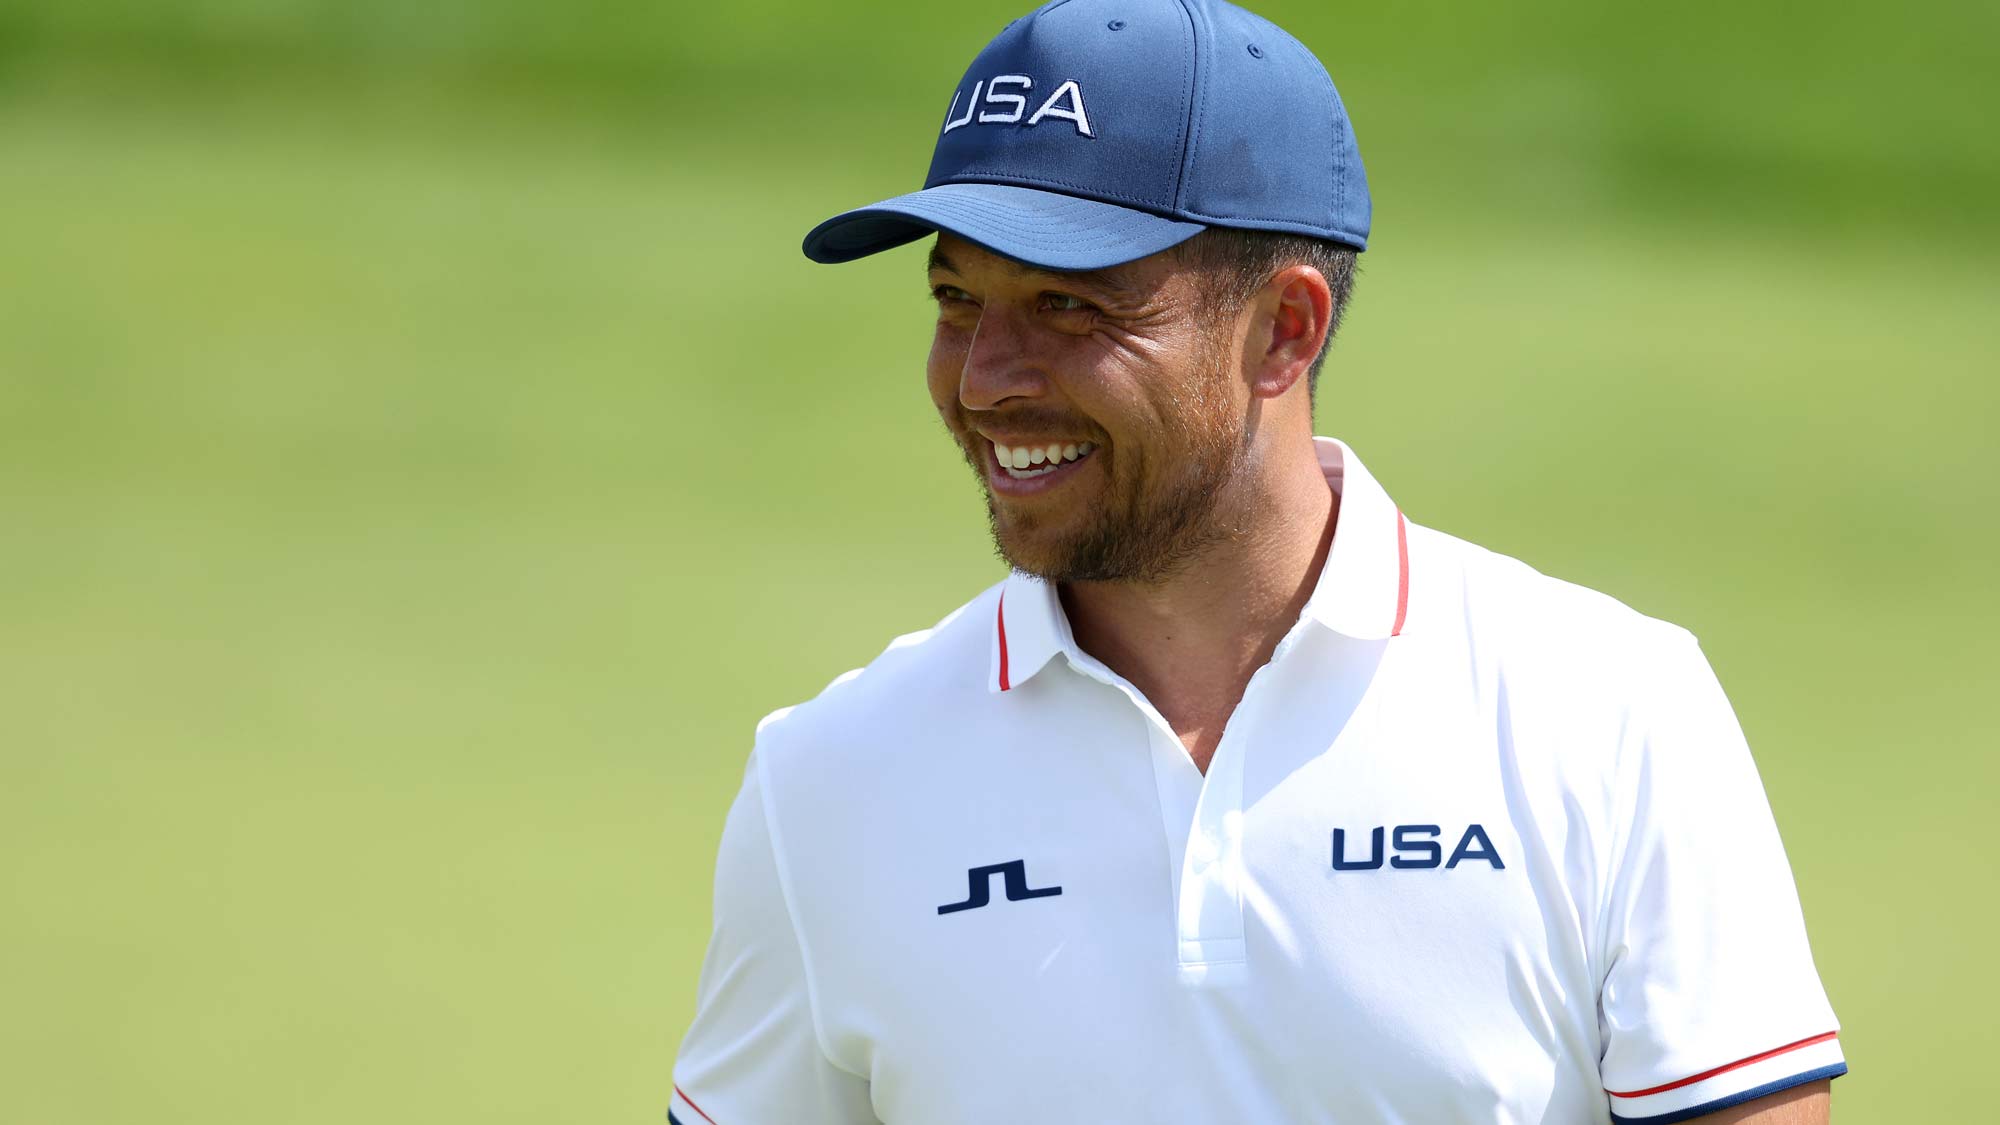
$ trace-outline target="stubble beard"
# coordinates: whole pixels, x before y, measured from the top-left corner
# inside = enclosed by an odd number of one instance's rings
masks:
[[[986,495],[989,521],[997,556],[1010,567],[1052,582],[1119,582],[1153,586],[1165,580],[1232,531],[1217,510],[1248,458],[1243,420],[1237,418],[1220,365],[1225,349],[1207,340],[1190,384],[1171,394],[1163,412],[1162,465],[1151,464],[1143,449],[1106,447],[1113,461],[1123,458],[1131,470],[1127,484],[1112,480],[1110,493],[1091,506],[1079,525],[1068,531],[1048,527],[1030,513],[1017,510],[1005,517],[985,475],[991,447],[976,437],[959,443]],[[971,434],[962,416],[958,434]]]

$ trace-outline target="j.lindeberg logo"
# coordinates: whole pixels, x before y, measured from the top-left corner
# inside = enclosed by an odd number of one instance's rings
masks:
[[[964,901],[938,906],[937,911],[940,915],[987,906],[990,901],[990,879],[995,874],[1003,876],[1005,895],[1010,902],[1059,895],[1063,892],[1060,886],[1029,888],[1025,871],[1025,860],[1015,860],[1005,863],[972,868],[968,872],[968,896]]]
[[[1026,75],[1008,74],[977,81],[968,100],[962,90],[956,90],[942,133],[971,124],[1016,124],[1034,127],[1047,117],[1071,121],[1077,133],[1086,137],[1094,137],[1084,104],[1084,95],[1077,80],[1061,82],[1031,115],[1027,113],[1028,95],[1034,86],[1033,79]],[[961,99],[966,100],[963,115],[958,112]]]

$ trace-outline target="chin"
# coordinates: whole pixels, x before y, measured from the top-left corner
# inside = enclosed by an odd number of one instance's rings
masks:
[[[1044,578],[1062,572],[1062,553],[1040,536],[1003,532],[996,527],[994,537],[995,553],[1013,569]]]
[[[1033,526],[1039,521],[1004,518],[995,506],[990,512],[993,538],[997,555],[1013,569],[1051,581],[1066,580],[1075,569],[1076,544],[1074,536],[1046,526]]]

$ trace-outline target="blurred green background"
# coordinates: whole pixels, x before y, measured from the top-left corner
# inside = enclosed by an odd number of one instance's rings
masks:
[[[953,83],[1015,6],[513,0],[0,0],[0,1122],[660,1121],[706,935],[713,849],[758,716],[804,697],[997,578],[975,492],[920,388],[929,321],[916,248],[833,270],[798,256],[802,232],[826,214],[917,185]],[[1888,5],[1283,2],[1260,5],[1325,58],[1355,115],[1377,200],[1376,238],[1321,396],[1322,430],[1348,437],[1411,515],[1695,629],[1739,706],[1778,813],[1854,1072],[1835,1087],[1840,1122],[1991,1121],[1996,721],[2000,294],[2000,6],[1967,0]]]

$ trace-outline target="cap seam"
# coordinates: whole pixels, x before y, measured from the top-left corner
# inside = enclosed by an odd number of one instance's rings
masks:
[[[1184,211],[1184,221],[1214,225],[1233,226],[1243,229],[1265,230],[1304,234],[1358,245],[1366,241],[1364,237],[1346,229],[1288,220],[1269,220],[1218,212],[1212,213]]]
[[[1334,183],[1334,213],[1338,215],[1346,213],[1348,185],[1345,166],[1345,151],[1351,145],[1342,142],[1350,140],[1349,124],[1337,91],[1328,73],[1325,77],[1327,95],[1329,99],[1329,111],[1333,112],[1335,127],[1328,157],[1330,174]]]
[[[1333,126],[1326,158],[1333,195],[1333,214],[1345,215],[1348,190],[1348,182],[1344,166],[1346,147],[1343,142],[1349,137],[1349,122],[1330,71],[1303,42],[1280,26],[1265,20],[1275,35],[1279,36],[1313,64],[1309,69],[1317,73],[1318,81],[1326,97],[1325,111],[1331,114]]]
[[[1201,128],[1201,116],[1206,107],[1200,83],[1206,72],[1199,67],[1199,54],[1204,42],[1200,22],[1188,0],[1179,0],[1179,5],[1188,22],[1189,34],[1189,50],[1182,66],[1183,83],[1188,92],[1189,105],[1177,139],[1181,151],[1171,198],[1171,206],[1176,214],[1186,214],[1185,192]]]

